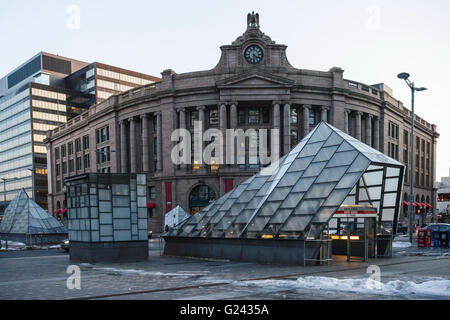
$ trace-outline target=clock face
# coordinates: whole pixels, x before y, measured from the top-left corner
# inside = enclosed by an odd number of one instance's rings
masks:
[[[258,63],[262,60],[263,56],[263,52],[262,50],[259,46],[255,45],[251,45],[245,50],[244,54],[246,61],[252,64],[256,64]]]

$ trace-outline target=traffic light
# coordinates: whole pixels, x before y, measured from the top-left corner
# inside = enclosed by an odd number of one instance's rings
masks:
[[[421,209],[418,208],[417,210],[417,214],[420,214],[421,213]]]

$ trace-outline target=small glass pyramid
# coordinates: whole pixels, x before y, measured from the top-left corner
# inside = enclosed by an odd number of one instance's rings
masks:
[[[24,189],[21,189],[14,199],[10,203],[6,209],[0,227],[0,233],[7,234],[46,234],[67,233],[67,228],[60,222],[49,214],[31,199],[28,196]]]
[[[377,209],[379,221],[390,224],[396,230],[399,204],[403,181],[404,165],[346,134],[325,122],[321,122],[286,155],[278,161],[242,183],[164,235],[171,237],[229,238],[291,238],[300,239],[318,237],[321,231],[341,205],[369,205]]]

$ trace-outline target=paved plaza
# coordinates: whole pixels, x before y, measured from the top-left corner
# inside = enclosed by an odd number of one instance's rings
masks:
[[[0,252],[0,299],[184,299],[204,300],[223,299],[412,299],[449,299],[450,250],[438,248],[422,248],[402,246],[394,248],[394,257],[390,259],[379,259],[366,262],[347,262],[344,258],[335,256],[333,262],[327,266],[311,266],[307,267],[236,262],[220,260],[204,260],[162,256],[163,239],[156,238],[149,241],[149,258],[146,262],[132,263],[100,264],[74,263],[69,260],[69,254],[60,249],[38,250],[4,251]],[[72,275],[66,272],[70,265],[80,266],[80,289],[68,289],[67,280]],[[385,285],[382,289],[370,288],[368,281],[372,269],[378,267],[380,272],[380,281]]]

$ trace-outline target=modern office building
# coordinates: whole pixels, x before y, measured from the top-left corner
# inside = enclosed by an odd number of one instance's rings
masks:
[[[149,228],[156,232],[163,230],[165,213],[179,205],[192,214],[203,208],[263,168],[262,159],[248,151],[252,141],[245,142],[246,153],[232,164],[207,165],[203,163],[174,164],[171,159],[172,149],[179,143],[171,140],[172,133],[178,128],[188,130],[194,139],[194,128],[196,121],[201,120],[203,132],[214,127],[224,133],[228,129],[253,129],[262,134],[265,130],[279,129],[279,135],[268,138],[269,155],[279,153],[281,157],[286,154],[322,120],[405,165],[408,173],[409,136],[411,113],[400,101],[394,98],[392,90],[384,83],[370,85],[345,78],[342,68],[334,67],[327,72],[294,68],[287,59],[286,45],[278,44],[260,30],[259,18],[247,22],[247,30],[233,42],[220,47],[221,55],[218,64],[210,70],[178,74],[169,69],[162,72],[162,80],[110,97],[50,132],[46,141],[49,154],[49,208],[63,208],[65,198],[63,180],[68,176],[97,171],[119,173],[147,173]],[[419,116],[415,116],[415,154],[414,195],[435,207],[435,191],[431,182],[435,180],[436,140],[439,136],[434,125],[429,123]],[[61,156],[61,152],[77,141],[88,141],[77,154]],[[406,175],[403,201],[409,197],[409,179]],[[407,207],[405,203],[399,216],[399,222],[407,218]],[[62,170],[71,161],[81,162],[80,166]],[[94,157],[97,161],[82,161]]]
[[[438,219],[440,222],[444,222],[449,223],[450,221],[450,176],[446,176],[448,177],[443,177],[441,178],[441,182],[437,183],[438,187],[437,194],[437,201]]]
[[[102,101],[111,94],[122,92],[141,85],[151,83],[160,79],[154,77],[98,63],[88,63],[43,52],[42,51],[8,74],[0,80],[0,180],[0,194],[3,207],[13,198],[22,187],[42,208],[47,208],[47,150],[43,141],[46,136],[46,131],[54,129],[88,109],[92,105]],[[68,145],[67,149],[60,152],[71,154],[77,151],[82,146],[75,143]],[[81,164],[73,162],[67,166],[76,166]]]

